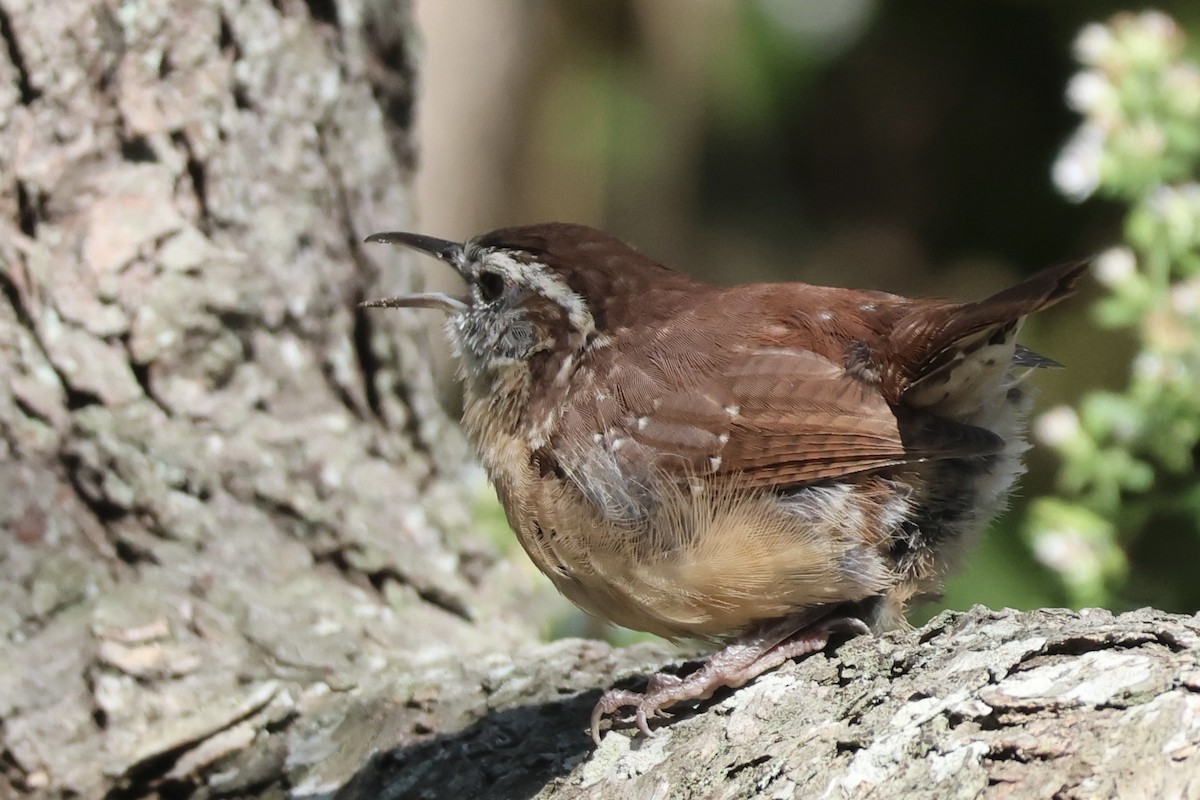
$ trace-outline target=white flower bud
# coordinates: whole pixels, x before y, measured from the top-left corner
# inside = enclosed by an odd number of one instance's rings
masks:
[[[1037,536],[1034,543],[1034,554],[1039,562],[1058,573],[1081,582],[1098,578],[1101,573],[1101,567],[1094,548],[1088,540],[1077,531],[1068,529],[1046,531]]]
[[[1074,46],[1076,57],[1081,63],[1092,66],[1101,64],[1107,60],[1114,48],[1114,39],[1109,28],[1099,23],[1090,23],[1083,28],[1075,40]]]
[[[1040,416],[1035,425],[1035,435],[1040,442],[1052,447],[1061,447],[1079,436],[1081,432],[1081,427],[1079,419],[1074,409],[1068,406],[1059,406]]]
[[[1130,249],[1125,247],[1113,247],[1103,252],[1100,256],[1096,258],[1092,266],[1092,271],[1097,280],[1103,285],[1110,288],[1117,288],[1125,284],[1136,274],[1137,268],[1136,257]]]
[[[1100,184],[1100,170],[1105,140],[1104,132],[1095,126],[1085,124],[1080,127],[1064,147],[1052,169],[1052,178],[1059,191],[1070,199],[1079,202],[1093,194]]]
[[[1069,81],[1066,92],[1067,104],[1074,110],[1082,114],[1101,113],[1105,116],[1111,116],[1118,107],[1118,99],[1116,89],[1103,73],[1093,68],[1076,73]]]
[[[1170,291],[1170,306],[1175,313],[1183,317],[1195,317],[1200,309],[1200,279],[1194,278],[1174,285]]]
[[[1156,383],[1165,383],[1169,381],[1171,369],[1169,365],[1159,353],[1151,351],[1144,351],[1137,354],[1133,360],[1131,367],[1132,372],[1138,377]]]

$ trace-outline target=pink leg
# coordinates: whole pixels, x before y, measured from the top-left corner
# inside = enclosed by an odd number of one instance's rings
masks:
[[[710,656],[699,670],[683,678],[662,671],[650,677],[645,693],[614,689],[605,692],[593,710],[591,721],[591,734],[596,743],[600,743],[600,723],[604,716],[628,706],[635,708],[634,719],[639,730],[648,737],[653,736],[648,724],[649,717],[661,716],[664,709],[682,702],[706,699],[722,687],[736,688],[791,659],[801,657],[823,649],[832,633],[843,632],[858,634],[870,633],[864,621],[854,617],[831,616],[814,622],[808,617],[790,618],[743,637]]]

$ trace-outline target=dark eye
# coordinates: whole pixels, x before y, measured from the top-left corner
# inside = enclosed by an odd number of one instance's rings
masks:
[[[491,302],[499,298],[504,290],[504,282],[502,277],[498,273],[492,272],[483,272],[478,279],[478,286],[481,299],[485,302]]]

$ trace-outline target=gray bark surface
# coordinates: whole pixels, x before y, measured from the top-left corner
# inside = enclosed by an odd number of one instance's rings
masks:
[[[351,738],[333,722],[286,747],[338,755],[331,762],[309,764],[295,795],[326,793],[344,798],[794,798],[1180,798],[1200,795],[1200,622],[1145,610],[1116,617],[1105,611],[993,612],[980,607],[968,613],[944,613],[919,630],[856,640],[765,676],[659,728],[654,739],[638,738],[628,728],[607,732],[597,749],[584,731],[591,708],[610,674],[638,673],[660,663],[651,647],[614,651],[596,643],[572,640],[430,669],[423,678],[410,676],[400,693],[368,701],[375,713],[356,718]],[[416,685],[442,687],[425,695]]]
[[[226,789],[244,791],[276,782],[284,751],[277,733],[307,720],[306,710],[346,700],[377,670],[508,648],[533,637],[514,610],[523,598],[517,579],[470,530],[461,438],[438,407],[409,315],[357,315],[354,304],[366,296],[410,289],[411,275],[396,252],[361,249],[366,233],[410,224],[411,33],[405,5],[255,0],[142,0],[130,2],[3,0],[0,9],[0,524],[5,534],[0,559],[0,792],[140,796],[219,764]]]
[[[0,549],[0,797],[517,797],[1200,797],[1200,625],[1161,613],[974,612],[941,616],[921,630],[852,641],[680,715],[649,741],[616,729],[595,749],[584,729],[600,689],[672,662],[665,647],[611,648],[591,641],[536,642],[525,584],[470,527],[461,438],[437,404],[412,316],[355,314],[358,299],[413,288],[402,255],[359,246],[365,233],[410,225],[414,40],[407,4],[322,0],[0,1]]]

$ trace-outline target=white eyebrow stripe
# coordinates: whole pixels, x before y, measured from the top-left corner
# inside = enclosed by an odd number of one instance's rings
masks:
[[[585,338],[595,332],[595,322],[583,298],[577,293],[571,290],[562,279],[553,274],[546,266],[535,261],[527,262],[516,259],[509,252],[495,248],[483,250],[469,245],[467,249],[474,261],[492,263],[530,289],[557,304],[565,310],[572,328]]]

